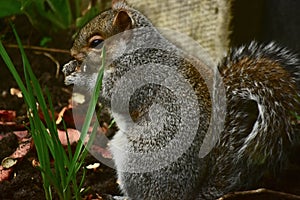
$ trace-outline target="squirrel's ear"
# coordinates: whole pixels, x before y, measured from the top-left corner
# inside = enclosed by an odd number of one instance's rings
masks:
[[[123,5],[127,5],[127,4],[126,0],[112,0],[112,8],[114,8],[118,6],[119,4]]]
[[[115,17],[113,22],[113,26],[117,27],[120,31],[123,31],[131,29],[133,26],[133,21],[128,12],[127,12],[123,10],[122,10],[118,12]]]

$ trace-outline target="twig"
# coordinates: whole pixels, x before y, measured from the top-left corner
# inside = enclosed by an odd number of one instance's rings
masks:
[[[37,46],[23,45],[23,48],[26,49],[40,51],[50,52],[61,53],[66,54],[70,54],[69,50],[60,49],[50,48],[39,47]],[[12,44],[6,44],[5,46],[9,48],[19,48],[18,45]]]
[[[275,195],[283,199],[296,200],[300,200],[300,196],[292,194],[281,192],[271,190],[263,188],[260,188],[260,189],[245,191],[234,192],[232,193],[227,194],[217,200],[224,200],[236,197],[244,197],[248,195],[261,194],[266,194]]]
[[[58,80],[60,69],[60,63],[50,54],[46,52],[44,52],[43,54],[42,52],[43,55],[47,57],[51,60],[56,64],[56,74],[55,76]],[[41,53],[40,52],[36,52],[37,54],[41,54]]]

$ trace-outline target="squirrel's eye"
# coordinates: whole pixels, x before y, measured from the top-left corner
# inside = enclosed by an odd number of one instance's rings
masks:
[[[91,41],[89,46],[92,48],[101,49],[103,45],[103,40],[99,39],[95,39]]]

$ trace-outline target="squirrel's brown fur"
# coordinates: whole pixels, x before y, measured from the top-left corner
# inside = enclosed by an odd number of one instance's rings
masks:
[[[168,69],[172,69],[183,77],[185,81],[191,85],[196,96],[199,113],[197,132],[189,147],[179,158],[162,168],[142,172],[122,171],[128,168],[139,168],[139,157],[129,157],[128,152],[155,152],[160,150],[178,134],[186,134],[178,132],[181,118],[180,102],[177,102],[173,92],[157,84],[149,84],[137,89],[131,99],[128,108],[133,122],[143,125],[148,123],[152,105],[162,105],[166,111],[160,119],[166,125],[158,133],[153,129],[135,129],[131,130],[122,112],[115,111],[116,121],[121,130],[115,135],[112,141],[112,151],[115,162],[122,191],[125,195],[133,199],[153,199],[157,200],[178,199],[214,199],[228,192],[241,189],[255,188],[264,175],[279,170],[285,164],[290,148],[295,140],[295,133],[293,127],[295,120],[295,114],[299,113],[299,63],[296,57],[290,52],[271,43],[266,45],[259,45],[254,42],[247,46],[233,49],[218,67],[218,71],[225,89],[227,104],[224,128],[221,133],[218,141],[210,153],[203,158],[199,157],[200,147],[208,130],[212,111],[211,95],[204,79],[198,71],[197,64],[181,54],[182,52],[160,34],[146,17],[123,2],[115,1],[113,8],[101,14],[91,21],[81,30],[74,43],[70,53],[78,60],[64,66],[67,84],[76,84],[92,89],[98,70],[89,75],[83,70],[77,71],[75,66],[80,65],[90,55],[94,53],[98,59],[101,50],[95,46],[115,35],[124,31],[146,27],[152,29],[152,33],[142,35],[147,39],[155,37],[157,44],[156,48],[140,48],[134,51],[126,51],[128,40],[135,37],[134,33],[125,37],[124,47],[125,51],[107,67],[103,79],[103,90],[101,95],[107,106],[111,106],[113,90],[119,80],[135,67],[149,64],[167,66],[163,71],[168,74]],[[166,159],[181,147],[182,143],[188,142],[183,139],[173,146],[173,151],[168,152],[164,155]],[[94,65],[86,64],[86,68],[100,67],[99,61],[93,61]],[[192,111],[197,108],[191,104],[186,111]],[[183,84],[179,79],[174,85]],[[212,74],[207,73],[207,76],[212,78]],[[153,160],[159,159],[153,155]],[[181,95],[186,95],[184,90]]]

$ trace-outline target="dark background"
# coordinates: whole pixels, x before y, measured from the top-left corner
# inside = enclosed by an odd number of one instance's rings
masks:
[[[231,45],[235,46],[249,43],[252,39],[262,42],[267,42],[274,41],[281,45],[289,48],[300,54],[300,0],[233,0],[232,11],[233,16],[231,26],[232,33],[231,36]]]

